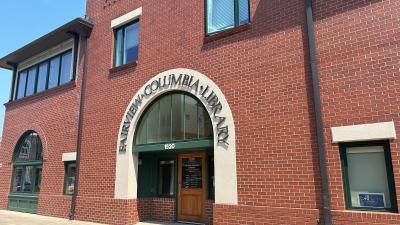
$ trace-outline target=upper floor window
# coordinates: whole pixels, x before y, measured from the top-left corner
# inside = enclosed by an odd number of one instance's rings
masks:
[[[139,21],[137,20],[133,22],[118,28],[114,30],[115,43],[114,50],[114,67],[115,67],[130,63],[138,60],[139,33]]]
[[[24,97],[32,95],[43,91],[69,82],[73,79],[72,70],[72,49],[39,63],[32,66],[19,72],[17,82],[17,89],[15,99],[20,99]]]
[[[206,31],[207,35],[208,35],[239,26],[250,22],[250,13],[249,0],[206,0],[206,9],[207,13],[206,18]]]

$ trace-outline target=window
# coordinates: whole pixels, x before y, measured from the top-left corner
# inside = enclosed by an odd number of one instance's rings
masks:
[[[36,74],[36,67],[33,67],[28,70],[28,76],[27,80],[26,91],[25,95],[28,96],[33,94],[34,93],[35,93]]]
[[[135,143],[136,145],[160,143],[175,141],[202,140],[207,139],[211,139],[213,135],[213,130],[211,121],[208,113],[201,102],[186,94],[175,93],[162,96],[159,100],[154,102],[143,115],[140,120]]]
[[[65,175],[64,190],[64,194],[67,195],[73,195],[74,193],[75,188],[76,170],[76,165],[75,161],[71,161],[73,162],[66,162],[65,167]]]
[[[45,90],[46,89],[47,77],[48,66],[48,62],[46,62],[39,65],[38,77],[37,92],[40,92]]]
[[[60,84],[64,84],[69,82],[70,80],[71,82],[71,76],[72,56],[72,52],[70,51],[61,56],[61,65],[60,80]]]
[[[174,186],[175,180],[175,166],[174,160],[164,161],[166,160],[162,160],[160,161],[159,162],[159,166],[158,187],[158,195],[161,196],[174,196],[174,192],[175,188]]]
[[[207,12],[206,19],[206,32],[208,35],[225,30],[245,24],[250,22],[249,0],[206,0],[206,8]]]
[[[345,144],[341,145],[341,158],[342,162],[346,204],[347,209],[379,211],[389,211],[393,212],[397,211],[397,207],[392,168],[389,143],[385,142],[377,142],[373,143],[367,143]]]
[[[24,136],[18,143],[16,151],[14,152],[13,161],[13,175],[11,193],[32,193],[36,194],[40,192],[41,179],[42,169],[42,144],[40,139],[37,133],[31,132]]]
[[[124,26],[118,28],[114,31],[115,41],[114,63],[114,67],[120,66],[128,63],[133,62],[138,60],[139,33],[139,21],[134,21],[134,22]]]
[[[57,57],[50,60],[49,78],[48,84],[48,88],[52,88],[58,86],[59,74],[60,59],[61,58]]]
[[[31,67],[20,72],[18,77],[17,88],[15,99],[18,99],[38,93],[50,88],[53,88],[71,81],[73,77],[71,72],[72,62],[72,49],[67,51],[38,64],[31,66]]]
[[[25,97],[26,81],[27,75],[27,71],[22,71],[24,72],[19,73],[18,83],[17,92],[17,99],[19,99]]]

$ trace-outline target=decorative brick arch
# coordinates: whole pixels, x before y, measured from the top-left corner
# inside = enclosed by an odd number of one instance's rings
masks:
[[[215,178],[215,204],[223,204],[238,205],[237,188],[236,147],[235,131],[234,122],[231,110],[225,97],[222,92],[212,80],[199,72],[189,69],[179,68],[163,72],[150,79],[133,97],[126,110],[120,126],[117,147],[115,187],[115,199],[137,199],[138,154],[133,152],[133,139],[136,127],[141,116],[144,111],[158,96],[171,91],[182,91],[190,93],[199,99],[207,109],[213,124],[214,138],[214,156]]]

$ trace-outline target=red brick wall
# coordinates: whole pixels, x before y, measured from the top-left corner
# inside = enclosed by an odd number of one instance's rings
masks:
[[[316,1],[315,17],[317,21],[315,25],[318,60],[318,68],[320,77],[322,108],[325,133],[332,207],[334,211],[333,216],[335,224],[398,224],[400,220],[400,214],[394,213],[365,213],[344,211],[345,207],[339,149],[338,144],[331,144],[332,139],[330,127],[358,124],[394,121],[398,138],[400,129],[400,71],[400,28],[399,24],[400,18],[400,2],[387,0],[377,1],[369,1]],[[400,164],[399,139],[390,142],[394,174],[398,201],[400,200]]]
[[[218,204],[214,206],[214,224],[223,225],[229,225],[234,224],[240,225],[244,224],[259,225],[280,225],[284,224],[297,225],[305,225],[318,224],[317,218],[319,217],[319,211],[315,209],[288,208],[272,207],[240,205],[239,206],[225,205],[218,205]]]
[[[210,43],[204,43],[204,1],[166,0],[135,1],[131,0],[105,1],[87,0],[87,12],[95,24],[89,45],[87,93],[85,100],[79,195],[77,210],[77,219],[116,224],[134,224],[149,209],[147,204],[114,199],[116,148],[118,132],[125,109],[133,96],[144,83],[160,72],[174,68],[190,68],[201,72],[211,79],[220,87],[230,105],[235,121],[239,204],[235,206],[213,205],[213,224],[316,224],[321,212],[321,190],[310,77],[304,1],[251,0],[251,29]],[[316,38],[327,155],[334,224],[393,224],[400,220],[400,214],[388,213],[350,212],[345,210],[338,145],[331,144],[330,127],[363,123],[394,121],[399,132],[400,90],[399,68],[400,32],[400,2],[392,0],[316,0],[314,5]],[[16,142],[32,119],[41,136],[46,138],[45,152],[52,150],[52,154],[45,153],[42,195],[58,193],[62,187],[63,169],[59,164],[61,153],[75,147],[76,112],[79,83],[73,90],[35,102],[7,109],[5,129],[0,157],[3,166],[0,170],[0,177],[11,177],[10,156]],[[111,73],[113,49],[113,33],[110,27],[111,20],[135,9],[143,5],[140,27],[139,61],[137,66],[117,73]],[[391,141],[391,147],[398,199],[400,199],[400,163],[399,140]],[[0,207],[5,207],[7,194],[9,190],[9,180],[0,179]],[[44,203],[39,203],[39,211],[50,214]],[[166,218],[161,213],[153,217]],[[30,114],[35,111],[44,113]]]
[[[108,224],[125,225],[135,225],[138,221],[138,215],[137,200],[119,200],[107,198],[99,197],[88,197],[77,197],[77,205],[75,217],[76,220],[81,220],[95,222],[99,222]]]
[[[163,71],[179,67],[190,68],[201,72],[213,80],[221,89],[228,101],[233,112],[236,128],[239,204],[236,216],[246,218],[246,214],[240,211],[241,208],[257,207],[266,213],[272,208],[277,207],[289,210],[294,208],[316,210],[321,204],[318,164],[318,153],[316,149],[311,89],[307,62],[305,56],[305,17],[303,1],[251,1],[252,24],[250,29],[232,36],[206,44],[204,44],[204,1],[169,0],[165,1],[136,1],[124,0],[105,6],[103,1],[88,1],[87,14],[91,16],[95,25],[89,45],[87,94],[85,107],[80,195],[112,198],[114,194],[114,186],[116,147],[119,126],[125,110],[134,93],[150,78]],[[111,75],[109,71],[112,65],[113,45],[113,33],[110,27],[111,20],[135,9],[143,5],[140,29],[139,61],[137,67]],[[276,218],[279,222],[279,217],[268,214],[264,217]],[[312,221],[318,219],[318,213],[314,213]],[[217,224],[221,215],[215,215]],[[296,215],[301,218],[303,214]]]
[[[172,222],[176,222],[176,200],[169,198],[142,198],[137,200],[138,204],[139,220],[142,221],[155,221]],[[207,200],[205,206],[207,221],[207,225],[213,225],[213,213],[214,201],[210,200]]]
[[[38,205],[38,214],[62,217],[68,217],[71,199],[71,196],[63,196],[64,176],[64,162],[62,162],[62,154],[66,152],[72,152],[76,151],[77,124],[80,93],[80,80],[82,73],[82,57],[80,57],[78,73],[78,79],[75,81],[57,89],[23,99],[7,104],[5,118],[2,143],[0,153],[0,161],[3,165],[0,169],[0,209],[6,209],[10,190],[12,170],[12,156],[16,145],[21,136],[27,131],[32,130],[38,133],[41,139],[43,146],[43,162],[41,188]]]
[[[142,199],[138,199],[138,204],[139,220],[142,221],[153,221],[174,222],[176,219],[176,203],[175,199],[169,198],[140,198]]]

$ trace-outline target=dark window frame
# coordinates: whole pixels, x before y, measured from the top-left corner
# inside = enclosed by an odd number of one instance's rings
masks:
[[[177,162],[176,158],[169,157],[162,157],[157,159],[157,172],[156,191],[156,195],[157,197],[166,198],[175,198],[177,195],[177,171],[178,167],[177,166]],[[173,183],[173,195],[165,195],[161,194],[159,190],[160,188],[160,181],[159,179],[161,174],[160,173],[159,166],[160,168],[160,162],[162,162],[163,161],[173,161]]]
[[[393,170],[391,154],[390,147],[390,143],[387,141],[367,141],[365,142],[359,142],[343,143],[339,145],[342,170],[343,185],[344,191],[344,195],[345,205],[347,210],[362,211],[385,212],[390,212],[397,213],[398,211],[396,195],[396,187],[395,187]],[[390,208],[382,208],[360,207],[353,207],[351,202],[351,198],[349,180],[347,158],[346,149],[353,147],[366,147],[369,146],[382,146],[384,150],[386,172],[390,196],[391,206]]]
[[[76,161],[66,161],[64,164],[64,181],[63,194],[66,195],[73,195],[75,191],[76,179]],[[67,192],[67,182],[69,169],[72,167],[75,167],[75,175],[74,188],[74,192],[70,194],[68,193]]]
[[[14,151],[12,161],[13,159],[12,166],[12,173],[10,191],[11,194],[26,195],[38,195],[40,191],[36,189],[35,185],[36,179],[36,169],[42,169],[43,161],[42,155],[43,153],[43,146],[40,138],[37,133],[32,131],[28,131],[22,136],[18,142]],[[24,142],[31,134],[36,134],[41,147],[40,152],[40,159],[31,160],[25,160],[27,161],[17,159],[17,155],[20,151],[20,147]],[[19,168],[17,167],[22,168],[23,173],[22,171],[23,176],[20,178],[20,183],[22,183],[21,180],[22,181],[24,174],[25,174],[28,167],[32,167],[31,175],[32,185],[31,191],[14,191],[14,179],[16,175],[16,168]]]
[[[215,200],[215,190],[214,183],[213,181],[215,181],[215,174],[214,159],[214,155],[208,154],[206,160],[207,171],[206,169],[207,175],[207,192],[208,200]],[[212,178],[212,176],[214,176],[214,180]]]
[[[189,143],[192,141],[204,141],[213,139],[214,132],[213,134],[212,120],[206,107],[202,103],[200,99],[193,95],[193,94],[181,91],[172,91],[166,93],[159,96],[153,101],[148,105],[141,115],[136,126],[136,130],[134,136],[134,144],[133,142],[134,147],[139,146],[147,146],[158,145],[156,144],[162,145],[170,143]],[[207,116],[211,125],[211,130],[212,132],[211,137],[200,137],[199,126],[197,125],[198,134],[197,138],[186,139],[185,130],[186,132],[185,124],[187,120],[183,119],[183,124],[184,122],[183,129],[184,133],[183,135],[183,139],[174,139],[172,132],[172,124],[173,122],[171,118],[171,127],[170,140],[157,142],[153,143],[147,143],[147,133],[146,136],[146,143],[137,143],[137,138],[139,134],[142,123],[146,122],[147,116],[149,112],[153,105],[158,104],[158,108],[160,103],[160,99],[167,97],[171,97],[174,95],[180,95],[184,96],[184,102],[186,102],[185,98],[188,97],[192,98],[198,102],[199,106],[203,109]],[[183,116],[187,112],[185,111],[186,105],[184,105],[183,110]],[[172,111],[172,98],[171,100],[171,113]],[[199,107],[197,110],[197,115],[199,115]],[[158,130],[158,138],[160,135],[160,130]],[[159,115],[161,110],[158,110]],[[172,119],[172,112],[171,117]]]
[[[130,22],[114,28],[113,30],[114,38],[113,57],[113,68],[115,68],[123,66],[128,64],[133,63],[138,61],[138,59],[134,61],[128,63],[124,63],[125,53],[125,48],[124,50],[125,42],[125,28],[129,26],[136,23],[139,23],[139,29],[140,27],[140,18],[139,18]],[[118,41],[117,35],[120,30],[122,31],[121,44],[121,49],[117,51]],[[116,62],[117,58],[117,53],[118,51],[121,55],[121,64],[119,65],[118,66]],[[140,29],[138,32],[138,38],[140,34]],[[139,47],[138,50],[139,52]]]
[[[74,61],[76,57],[73,56],[77,54],[77,52],[75,52],[74,47],[72,47],[44,60],[38,62],[34,64],[19,71],[18,72],[15,87],[16,85],[16,90],[14,95],[13,98],[15,100],[23,99],[23,98],[47,91],[48,90],[63,85],[72,81],[75,80],[76,76],[76,70],[73,68],[71,68],[70,75],[70,81],[63,84],[60,84],[61,71],[62,63],[62,56],[63,56],[70,53],[71,55],[71,64],[75,66]],[[58,79],[57,84],[55,87],[49,88],[50,65],[51,60],[56,59],[54,58],[59,58],[58,73]],[[37,92],[40,65],[45,64],[43,63],[47,63],[47,68],[46,83],[44,91]],[[35,83],[34,89],[34,93],[30,95],[27,95],[27,89],[28,77],[28,71],[33,68],[36,68]],[[25,88],[23,97],[18,98],[18,90],[20,89],[19,82],[20,78],[20,74],[24,72],[25,72],[27,73],[25,80]]]
[[[241,0],[234,0],[234,27],[230,28],[228,28],[218,31],[212,32],[208,32],[208,6],[207,1],[209,0],[204,0],[205,2],[204,14],[205,18],[205,27],[204,25],[205,31],[205,35],[206,37],[233,29],[234,29],[243,25],[251,23],[251,14],[250,4],[250,0],[247,0],[248,4],[248,22],[243,24],[240,24],[240,16],[239,1]]]

